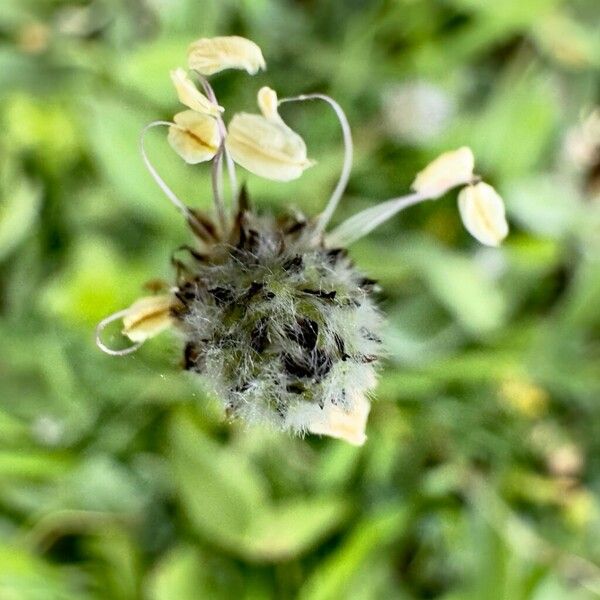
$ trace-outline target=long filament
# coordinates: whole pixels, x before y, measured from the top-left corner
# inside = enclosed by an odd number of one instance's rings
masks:
[[[326,102],[333,108],[339,121],[342,130],[344,146],[344,161],[338,182],[324,210],[318,217],[315,228],[315,235],[321,234],[325,229],[335,211],[340,200],[346,188],[351,172],[353,157],[353,144],[350,126],[346,114],[338,103],[332,98],[323,94],[315,93],[280,99],[278,104],[290,102],[313,100],[322,100]]]
[[[101,338],[102,333],[106,326],[117,320],[121,319],[129,314],[129,309],[124,309],[116,312],[100,321],[96,327],[95,334],[95,341],[98,348],[107,354],[113,356],[122,356],[130,354],[138,350],[143,343],[142,341],[136,342],[132,345],[130,347],[119,350],[112,349],[105,345]]]
[[[363,237],[380,225],[402,210],[408,207],[429,199],[429,198],[418,193],[408,194],[408,195],[388,200],[360,212],[349,218],[341,224],[326,236],[326,241],[329,246],[340,246],[345,247]]]
[[[217,153],[214,157],[212,163],[212,169],[211,173],[212,179],[213,195],[215,199],[215,205],[218,217],[221,233],[225,236],[227,228],[227,218],[224,205],[222,198],[223,168],[223,163],[224,141],[222,138],[221,144]]]
[[[235,164],[225,146],[224,148],[224,152],[230,185],[232,202],[232,211],[234,215],[237,211],[237,206],[239,190],[235,168]],[[210,101],[217,105],[218,103],[214,90],[206,78],[198,73],[198,77],[206,95]],[[226,127],[221,115],[219,114],[216,118],[222,139],[224,140],[227,134]]]
[[[210,238],[210,234],[206,228],[197,218],[187,206],[182,202],[165,182],[159,174],[148,158],[144,143],[146,133],[152,128],[159,126],[172,127],[173,123],[165,121],[154,121],[144,127],[140,135],[140,149],[143,161],[147,169],[157,184],[171,202],[182,214],[187,220],[193,223],[197,230],[206,236],[206,238]]]

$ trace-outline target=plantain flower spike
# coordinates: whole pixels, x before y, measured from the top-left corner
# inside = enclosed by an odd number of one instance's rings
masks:
[[[258,176],[277,181],[289,181],[299,178],[306,169],[313,165],[314,161],[308,159],[306,145],[301,137],[284,123],[277,111],[277,94],[269,88],[262,88],[258,94],[258,104],[263,114],[237,113],[233,118],[229,126],[225,145],[234,161]]]
[[[122,333],[126,336],[133,342],[143,342],[157,335],[172,325],[171,309],[173,302],[171,295],[160,295],[140,298],[128,309],[122,319],[123,325]]]
[[[180,102],[192,110],[215,117],[225,110],[224,108],[212,102],[201,92],[197,88],[191,80],[185,70],[180,67],[170,72],[171,79],[177,93]]]
[[[473,178],[474,157],[470,148],[462,147],[456,150],[443,153],[418,173],[411,187],[416,192],[431,199],[438,198],[454,187],[471,182]]]
[[[124,356],[136,351],[145,341],[171,326],[181,337],[184,369],[200,377],[204,386],[221,402],[225,417],[264,424],[301,435],[311,433],[333,437],[357,446],[365,444],[370,401],[384,349],[385,319],[375,300],[380,287],[356,266],[346,248],[406,208],[440,197],[455,186],[464,187],[457,202],[466,229],[483,244],[498,245],[508,232],[502,200],[492,187],[473,175],[474,155],[467,146],[442,154],[415,177],[413,191],[365,208],[330,230],[329,224],[349,181],[354,148],[349,122],[341,106],[331,97],[317,92],[280,99],[271,87],[260,88],[257,98],[260,113],[235,113],[226,131],[214,90],[203,77],[227,68],[244,69],[253,74],[266,66],[259,47],[241,37],[222,37],[195,41],[189,49],[189,67],[199,73],[205,97],[181,68],[170,73],[180,99],[189,109],[175,115],[174,122],[154,121],[144,127],[140,140],[141,156],[151,176],[189,225],[193,242],[180,247],[187,255],[174,261],[177,271],[169,294],[144,298],[102,320],[95,329],[97,346],[111,356]],[[286,181],[297,179],[311,164],[303,138],[286,124],[277,110],[282,103],[323,101],[334,111],[341,128],[344,152],[339,177],[321,213],[306,216],[292,209],[268,216],[254,206],[245,186],[237,186],[236,163],[255,174],[271,180]],[[189,164],[212,160],[213,211],[207,212],[190,207],[176,195],[153,166],[144,148],[144,134],[155,127],[169,127],[168,143]],[[126,348],[110,348],[102,339],[106,327],[119,320],[130,343]],[[228,171],[230,201],[225,203],[223,171]]]
[[[209,115],[191,110],[187,110],[174,115],[174,123],[169,128],[168,141],[172,148],[189,164],[195,164],[211,160],[218,151],[220,143],[220,136],[217,121]]]
[[[214,74],[226,69],[239,69],[246,70],[250,75],[254,75],[260,70],[266,70],[266,64],[261,50],[257,44],[245,38],[237,36],[229,36],[225,37],[203,38],[192,43],[188,50],[188,64],[190,69],[206,76]]]
[[[509,230],[505,215],[505,210],[503,200],[493,187],[483,181],[474,185],[470,185],[461,190],[458,197],[458,205],[461,218],[467,231],[482,244],[490,246],[498,246],[507,235]]]

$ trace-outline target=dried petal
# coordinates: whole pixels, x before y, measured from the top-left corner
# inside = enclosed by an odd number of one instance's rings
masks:
[[[498,246],[508,233],[508,226],[505,216],[504,204],[502,199],[493,187],[483,182],[474,185],[470,185],[461,190],[458,197],[458,205],[463,224],[470,234],[483,244],[491,246]]]
[[[238,113],[233,118],[230,124],[226,144],[227,149],[234,160],[243,167],[255,174],[268,179],[283,181],[289,181],[300,177],[303,171],[314,164],[307,156],[306,145],[301,137],[281,121],[277,122],[256,114]]]
[[[267,69],[260,47],[253,42],[240,36],[225,37],[203,38],[196,41],[191,44],[188,51],[188,60],[189,68],[197,71],[203,75],[211,75],[226,69],[243,69],[253,76],[261,69]]]
[[[168,140],[172,148],[189,164],[195,164],[212,159],[218,150],[220,143],[220,137],[217,122],[214,118],[208,115],[191,110],[186,110],[175,115],[174,120],[175,124],[169,127]]]
[[[308,425],[308,430],[314,434],[325,435],[343,440],[355,446],[362,446],[365,442],[367,438],[365,432],[367,420],[370,409],[370,404],[366,397],[362,394],[356,394],[352,410],[348,412],[341,407],[337,405],[330,404],[324,407],[322,413],[322,418]]]
[[[171,79],[181,103],[185,105],[189,108],[195,111],[213,116],[218,116],[220,112],[224,111],[223,107],[215,104],[208,99],[204,94],[200,92],[188,76],[184,69],[178,68],[170,72]]]
[[[474,157],[470,148],[462,147],[456,150],[443,153],[418,173],[412,185],[413,190],[428,198],[438,198],[457,185],[468,183],[473,180]]]
[[[173,301],[172,295],[160,295],[144,297],[136,301],[128,310],[127,314],[123,318],[123,328],[122,333],[128,337],[132,342],[142,342],[149,338],[153,337],[170,327],[173,322],[170,311]]]

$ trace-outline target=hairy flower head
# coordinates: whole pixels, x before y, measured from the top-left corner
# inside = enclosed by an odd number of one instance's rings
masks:
[[[199,91],[181,68],[170,73],[180,100],[190,109],[176,114],[172,122],[158,120],[144,127],[141,140],[142,157],[153,179],[187,221],[194,241],[179,248],[187,252],[186,258],[174,260],[177,275],[168,293],[143,299],[103,320],[97,327],[97,344],[108,354],[121,355],[133,352],[148,339],[170,327],[182,338],[182,368],[201,377],[201,381],[220,400],[228,417],[269,424],[282,430],[331,436],[355,445],[364,444],[372,390],[376,384],[377,365],[384,354],[382,336],[385,322],[375,303],[376,282],[361,273],[348,256],[346,247],[408,206],[440,197],[453,188],[468,185],[459,194],[459,212],[468,231],[484,244],[497,245],[508,232],[501,196],[473,174],[474,157],[467,146],[441,155],[415,177],[412,193],[387,200],[352,216],[332,231],[326,231],[350,177],[353,147],[349,123],[338,102],[319,93],[280,99],[270,87],[261,87],[256,98],[261,114],[237,113],[226,128],[213,88],[203,77],[227,68],[245,69],[252,74],[265,66],[260,49],[252,42],[235,36],[197,40],[189,49],[189,67],[197,72],[205,94]],[[304,139],[284,122],[277,109],[284,102],[325,101],[339,119],[344,143],[344,159],[339,179],[323,211],[312,218],[285,209],[275,216],[261,213],[251,203],[246,190],[237,185],[235,163],[266,179],[285,181],[297,179],[311,164]],[[213,215],[191,208],[181,201],[157,172],[145,151],[144,137],[151,128],[168,126],[168,143],[189,164],[211,161],[214,211]],[[123,322],[122,333],[134,344],[121,350],[110,349],[100,338],[105,327],[117,319]],[[229,204],[223,200],[223,164],[227,165],[231,191]]]

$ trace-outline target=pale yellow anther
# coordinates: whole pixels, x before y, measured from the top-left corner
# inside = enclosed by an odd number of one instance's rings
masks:
[[[443,153],[418,173],[411,187],[415,191],[427,198],[438,198],[451,189],[459,185],[471,182],[473,178],[474,157],[470,148],[462,147],[456,150]]]
[[[258,114],[238,113],[233,118],[229,125],[226,141],[226,147],[234,161],[253,173],[262,177],[273,180],[288,181],[295,179],[301,176],[304,170],[313,165],[313,161],[307,158],[306,146],[302,138],[280,120],[274,120]]]
[[[265,118],[271,121],[279,123],[284,123],[278,112],[278,100],[277,93],[272,89],[266,86],[260,89],[257,96],[257,102],[261,112]]]
[[[181,68],[170,71],[170,76],[177,93],[180,102],[189,108],[195,111],[213,116],[217,116],[225,110],[220,106],[210,101],[195,85],[191,80],[185,70]]]
[[[239,69],[246,70],[249,74],[254,75],[261,69],[267,69],[260,47],[253,42],[245,38],[237,36],[230,36],[226,37],[203,38],[191,43],[188,52],[188,62],[189,68],[207,76],[228,69]]]
[[[191,110],[187,110],[174,115],[174,125],[169,126],[168,141],[172,148],[189,164],[195,164],[212,159],[218,151],[220,143],[220,136],[217,121],[211,116]]]
[[[173,297],[169,295],[147,296],[138,300],[128,309],[126,314],[123,318],[123,328],[122,333],[126,336],[133,342],[143,342],[148,339],[157,335],[172,325],[174,321],[171,315],[171,308],[173,305]]]
[[[470,234],[483,244],[490,246],[498,246],[507,235],[509,230],[505,215],[505,207],[502,199],[493,187],[483,182],[474,185],[470,185],[461,190],[458,197],[458,205],[461,218],[465,227]]]
[[[367,420],[370,409],[370,404],[367,398],[362,394],[357,393],[353,399],[353,407],[351,411],[346,411],[340,406],[331,404],[327,405],[323,408],[322,418],[308,425],[308,430],[312,433],[320,435],[324,435],[343,440],[355,446],[362,446],[365,442],[367,438],[365,433]]]

